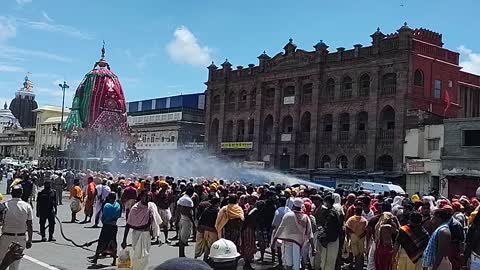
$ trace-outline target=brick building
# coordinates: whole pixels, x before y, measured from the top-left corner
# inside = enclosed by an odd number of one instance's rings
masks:
[[[264,161],[267,166],[281,169],[296,168],[324,168],[329,167],[368,170],[396,171],[402,169],[403,149],[407,109],[419,109],[452,118],[460,116],[476,116],[479,112],[480,76],[462,72],[459,63],[459,53],[443,48],[442,35],[426,29],[411,29],[406,24],[393,33],[385,35],[379,29],[371,35],[372,44],[365,47],[357,43],[353,49],[338,48],[334,52],[322,41],[315,45],[313,51],[299,50],[290,38],[283,51],[272,58],[265,53],[259,55],[259,65],[238,66],[235,70],[227,60],[219,68],[213,64],[208,67],[209,71],[206,96],[206,138],[209,150],[212,154],[234,160]]]

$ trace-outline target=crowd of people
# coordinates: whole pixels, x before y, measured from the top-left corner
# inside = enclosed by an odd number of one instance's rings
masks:
[[[122,251],[117,247],[118,219],[124,215],[127,222],[120,248],[125,250],[131,240],[130,257],[133,269],[146,269],[151,245],[169,244],[178,247],[178,257],[186,257],[185,248],[191,241],[195,242],[194,259],[207,262],[214,269],[236,269],[239,262],[248,270],[259,264],[273,264],[278,269],[296,270],[301,269],[329,270],[340,269],[410,270],[431,269],[480,269],[480,220],[478,199],[459,195],[450,198],[429,194],[373,194],[366,191],[327,190],[312,188],[301,184],[290,186],[280,183],[270,183],[262,185],[203,178],[193,179],[176,179],[166,176],[150,176],[126,175],[89,171],[83,172],[25,169],[8,172],[9,190],[14,198],[4,203],[0,209],[13,209],[13,204],[25,213],[26,222],[21,229],[8,226],[9,213],[2,215],[3,226],[0,241],[0,256],[5,256],[12,242],[18,242],[22,248],[30,248],[32,215],[30,204],[35,200],[42,241],[54,241],[55,217],[58,205],[62,204],[62,191],[70,191],[71,222],[92,223],[94,227],[102,226],[95,253],[90,259],[95,265],[101,256],[111,255],[115,266],[122,257]],[[49,239],[45,233],[45,222],[49,221]],[[175,236],[169,239],[169,231],[175,231]],[[83,212],[84,219],[80,222],[77,218]]]

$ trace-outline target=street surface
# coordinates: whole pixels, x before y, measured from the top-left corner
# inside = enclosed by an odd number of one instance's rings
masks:
[[[112,258],[98,259],[98,265],[94,267],[88,261],[87,257],[92,256],[96,247],[96,243],[86,249],[78,248],[73,245],[62,238],[60,231],[59,224],[56,224],[55,234],[56,242],[40,242],[39,227],[38,219],[34,215],[33,228],[34,232],[33,237],[33,245],[31,249],[24,251],[25,255],[21,262],[20,269],[39,270],[43,270],[47,269],[54,270],[103,269],[116,269],[118,268],[110,266]],[[101,229],[90,228],[93,224],[70,224],[71,212],[69,206],[68,193],[64,191],[63,198],[63,205],[58,206],[58,216],[62,223],[63,229],[67,237],[81,245],[85,243],[98,239]],[[153,269],[156,266],[167,260],[178,256],[178,248],[164,244],[160,247],[157,245],[152,247],[149,260],[149,269]],[[119,248],[123,237],[125,221],[123,216],[119,221],[119,229],[117,237]],[[194,243],[190,243],[186,250],[186,255],[193,259],[194,249]],[[6,188],[6,181],[0,182],[0,193],[5,194]],[[82,220],[84,219],[83,211],[77,215],[77,219]],[[261,267],[254,264],[255,269],[268,269],[268,267]],[[9,200],[10,195],[4,195],[4,201]],[[170,237],[174,237],[174,232],[170,232]],[[126,243],[131,244],[130,239]],[[160,239],[163,240],[163,233]],[[35,214],[35,204],[33,208]],[[239,264],[243,264],[241,259]],[[270,256],[266,255],[267,259]]]

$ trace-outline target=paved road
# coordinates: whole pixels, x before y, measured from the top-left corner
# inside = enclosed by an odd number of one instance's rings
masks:
[[[39,228],[38,219],[34,217],[33,225],[34,231],[33,242],[33,247],[25,252],[25,256],[21,263],[21,269],[38,270],[43,270],[48,269],[53,270],[104,269],[117,269],[108,265],[112,262],[110,258],[98,260],[99,265],[93,268],[86,258],[92,255],[96,245],[95,243],[89,250],[74,247],[72,244],[64,240],[60,235],[59,224],[56,224],[56,232],[55,237],[58,242],[51,243],[47,242],[43,243],[38,242],[41,238],[38,232]],[[93,224],[80,224],[62,223],[65,234],[74,241],[80,244],[97,239],[100,233],[100,229],[88,228]],[[160,264],[164,261],[178,256],[178,248],[167,245],[161,246],[153,246],[151,250],[149,265],[149,270]],[[58,207],[58,215],[59,219],[65,222],[69,221],[71,213],[69,207],[69,203],[66,191],[64,194],[64,204]],[[119,221],[118,243],[121,243],[124,231],[125,219],[122,217]],[[190,243],[186,250],[186,256],[193,257],[193,249],[194,243]],[[0,192],[5,193],[5,181],[0,182]],[[77,219],[83,219],[83,212],[78,215]],[[267,269],[257,265],[256,269]],[[4,200],[10,199],[10,196],[5,196]]]

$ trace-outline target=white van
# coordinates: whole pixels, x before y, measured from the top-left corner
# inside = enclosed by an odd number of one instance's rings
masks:
[[[376,194],[383,194],[386,192],[394,191],[399,194],[406,194],[403,188],[397,185],[396,185],[389,183],[366,182],[365,182],[361,182],[356,184],[356,188],[358,189],[362,188],[364,191],[368,191],[373,193]]]

